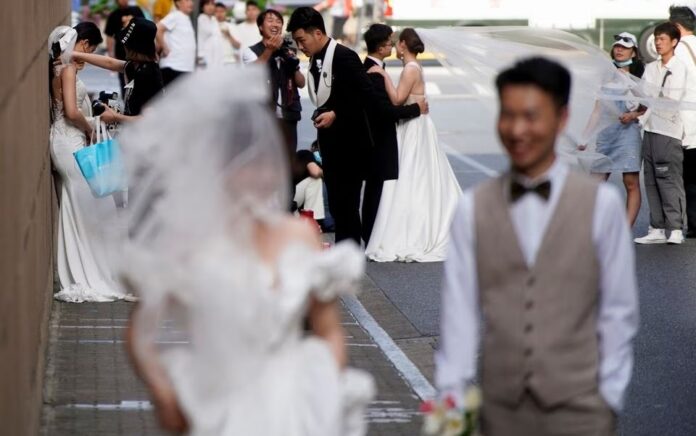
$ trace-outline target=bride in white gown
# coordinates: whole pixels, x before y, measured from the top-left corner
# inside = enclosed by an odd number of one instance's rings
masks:
[[[92,136],[95,121],[85,86],[77,76],[77,72],[83,68],[84,64],[70,63],[68,59],[72,50],[91,53],[101,41],[101,33],[93,23],[79,23],[76,29],[65,26],[57,27],[49,36],[49,52],[54,70],[50,78],[52,121],[50,133],[50,150],[53,164],[59,175],[59,207],[57,245],[57,269],[61,290],[54,297],[59,300],[70,302],[93,301],[97,302],[118,300],[125,297],[111,278],[104,250],[99,249],[100,225],[98,217],[118,213],[113,197],[99,198],[93,197],[86,182],[77,165],[73,153],[87,145],[88,138]],[[109,110],[102,115],[104,121],[109,121],[113,114]],[[58,65],[59,56],[65,65]]]
[[[461,191],[447,157],[438,144],[437,131],[429,114],[410,120],[400,122],[397,127],[397,135],[399,151],[399,175],[397,180],[385,182],[373,231],[366,249],[366,254],[369,259],[380,262],[398,261],[405,262],[427,262],[444,261],[451,219]],[[413,103],[419,99],[425,99],[425,85],[422,68],[417,61],[417,54],[423,52],[424,46],[416,32],[410,28],[406,28],[400,34],[396,52],[405,64],[398,86],[394,86],[386,72],[382,68],[374,67],[369,71],[384,74],[387,92],[393,104],[397,105]]]
[[[160,423],[168,430],[199,436],[360,436],[366,431],[363,413],[373,394],[373,381],[368,374],[346,367],[345,335],[340,324],[338,296],[352,291],[364,268],[364,255],[351,243],[342,243],[325,252],[315,228],[286,214],[289,173],[276,121],[266,105],[265,71],[254,66],[239,70],[202,70],[176,84],[142,119],[127,127],[119,139],[136,193],[129,203],[129,237],[120,262],[124,282],[139,295],[139,304],[133,315],[129,343],[138,371],[150,388]],[[162,321],[177,328],[182,336],[170,341],[159,341]],[[303,331],[303,319],[307,318],[312,331]]]

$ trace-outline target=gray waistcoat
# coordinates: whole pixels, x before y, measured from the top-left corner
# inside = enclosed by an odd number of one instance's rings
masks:
[[[557,405],[576,395],[597,389],[599,356],[597,332],[597,315],[599,299],[599,266],[592,238],[593,218],[598,182],[588,177],[570,171],[553,215],[550,220],[534,265],[529,269],[521,250],[508,208],[507,191],[509,184],[509,175],[494,179],[480,186],[475,193],[476,258],[483,322],[481,369],[481,381],[484,398],[516,405],[526,388],[545,406]]]

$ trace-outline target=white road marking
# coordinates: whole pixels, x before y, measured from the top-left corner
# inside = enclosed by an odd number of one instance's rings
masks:
[[[435,396],[436,391],[430,383],[415,365],[396,344],[384,329],[383,329],[355,296],[344,296],[342,299],[347,309],[351,312],[358,322],[367,332],[412,389],[420,399],[429,399]]]
[[[365,416],[366,422],[380,424],[389,423],[407,423],[412,422],[413,418],[420,414],[418,411],[396,407],[378,408],[372,407],[368,407]]]
[[[121,401],[120,403],[114,404],[96,403],[98,404],[82,403],[57,406],[60,408],[85,409],[92,410],[113,411],[134,410],[152,410],[154,405],[149,401]]]
[[[90,344],[122,344],[127,342],[123,340],[109,339],[100,340],[98,339],[83,339],[77,340],[63,339],[58,342],[67,343]],[[189,341],[155,341],[156,344],[189,344]]]
[[[493,169],[460,152],[457,151],[443,141],[439,141],[440,145],[447,155],[452,157],[462,162],[486,175],[490,177],[495,177],[499,175],[499,171]]]

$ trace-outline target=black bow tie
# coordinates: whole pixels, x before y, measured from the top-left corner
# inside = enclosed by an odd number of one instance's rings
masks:
[[[384,62],[382,62],[382,68],[385,69],[386,69],[386,63]]]
[[[549,181],[542,182],[535,186],[531,187],[527,187],[513,180],[510,187],[510,199],[512,203],[516,202],[518,200],[524,195],[531,192],[536,194],[546,201],[549,199],[551,191],[551,182]]]

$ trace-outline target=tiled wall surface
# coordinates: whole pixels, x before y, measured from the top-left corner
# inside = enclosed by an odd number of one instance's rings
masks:
[[[48,144],[49,122],[47,36],[56,25],[69,23],[70,0],[22,0],[3,2],[0,15],[0,40],[2,44],[0,67],[0,419],[2,435],[37,435],[39,426],[45,343],[52,288],[54,218],[56,207]]]

